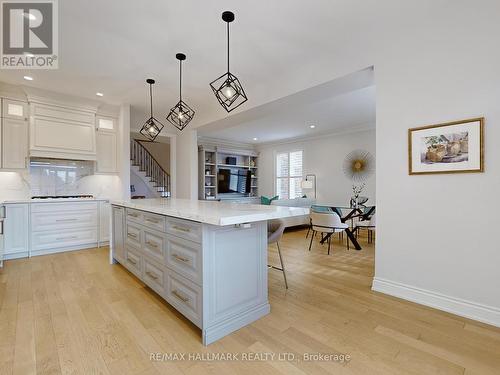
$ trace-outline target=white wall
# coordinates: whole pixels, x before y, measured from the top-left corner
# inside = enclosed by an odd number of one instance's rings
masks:
[[[352,181],[345,176],[342,169],[344,159],[349,152],[358,149],[369,151],[375,158],[375,129],[353,133],[333,134],[317,138],[287,143],[277,144],[258,147],[259,155],[259,195],[275,196],[275,156],[277,152],[303,150],[303,168],[304,174],[317,174],[317,202],[338,205],[347,205],[352,194]],[[365,189],[361,195],[369,197],[369,203],[375,204],[375,173],[367,180]],[[314,190],[303,192],[309,197],[314,197]]]
[[[500,1],[436,1],[430,6],[415,7],[414,11],[403,16],[394,14],[397,6],[389,13],[394,21],[379,32],[379,54],[375,61],[377,96],[377,178],[378,232],[376,258],[376,289],[495,324],[500,326],[500,247],[497,234],[500,203],[497,198],[500,186],[500,149],[497,145],[500,138],[500,52],[499,46],[500,24]],[[485,173],[445,175],[409,176],[407,162],[407,128],[469,118],[485,115]]]
[[[194,199],[198,199],[198,151],[197,134],[196,130],[186,129],[176,137],[175,157],[176,169],[176,179],[172,179],[176,185],[176,198]]]

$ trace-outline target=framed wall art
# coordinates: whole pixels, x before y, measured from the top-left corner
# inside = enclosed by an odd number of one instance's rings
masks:
[[[409,129],[408,134],[409,160],[409,174],[413,175],[419,174],[484,172],[484,117],[465,120],[433,125]]]

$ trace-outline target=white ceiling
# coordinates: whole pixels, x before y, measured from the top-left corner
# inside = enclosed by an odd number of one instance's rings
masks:
[[[375,92],[373,70],[370,68],[300,92],[209,124],[199,129],[198,134],[204,137],[220,139],[239,142],[260,144],[298,138],[318,136],[334,132],[346,132],[369,128],[375,128]]]
[[[59,69],[51,71],[43,70],[22,71],[6,70],[0,71],[0,81],[16,84],[23,84],[69,94],[95,99],[98,91],[105,95],[101,100],[113,103],[130,103],[134,112],[132,128],[137,128],[148,107],[146,78],[151,77],[157,79],[155,104],[157,117],[162,118],[177,101],[178,69],[175,53],[184,52],[188,55],[184,67],[184,98],[197,112],[190,127],[197,127],[229,116],[218,104],[209,87],[209,82],[225,72],[225,26],[220,17],[223,10],[233,10],[237,17],[231,28],[231,69],[241,80],[250,99],[237,113],[333,79],[355,57],[360,63],[359,69],[371,65],[372,35],[375,9],[383,15],[384,9],[378,2],[355,0],[317,0],[311,1],[287,0],[246,1],[242,0],[206,1],[185,0],[181,1],[65,0],[59,2]],[[34,81],[26,82],[21,78],[28,73],[34,77]],[[356,100],[366,100],[367,92],[359,92]],[[338,107],[344,98],[331,104]]]

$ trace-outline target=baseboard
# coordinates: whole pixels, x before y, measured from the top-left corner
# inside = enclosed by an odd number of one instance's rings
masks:
[[[97,248],[97,242],[93,243],[81,245],[71,246],[55,249],[48,249],[32,251],[31,252],[30,256],[39,256],[53,254],[71,251],[74,251],[88,249]]]
[[[8,253],[4,254],[3,259],[4,260],[13,260],[17,259],[26,258],[29,256],[29,252],[27,251],[23,251],[25,252],[12,253]]]
[[[374,278],[372,286],[372,290],[400,298],[420,304],[441,310],[460,316],[496,326],[500,328],[500,309],[453,297],[441,294],[427,290],[379,278]]]
[[[257,320],[270,313],[270,307],[269,303],[265,303],[265,304],[257,306],[252,309],[231,318],[225,320],[211,327],[202,330],[203,345],[208,345],[233,332]]]

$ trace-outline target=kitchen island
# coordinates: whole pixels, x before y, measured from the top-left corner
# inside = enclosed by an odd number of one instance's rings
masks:
[[[110,250],[110,262],[120,263],[202,330],[202,344],[207,345],[269,313],[267,274],[267,220],[306,215],[310,212],[308,208],[300,208],[177,199],[144,199],[144,200],[112,201],[112,240]]]

